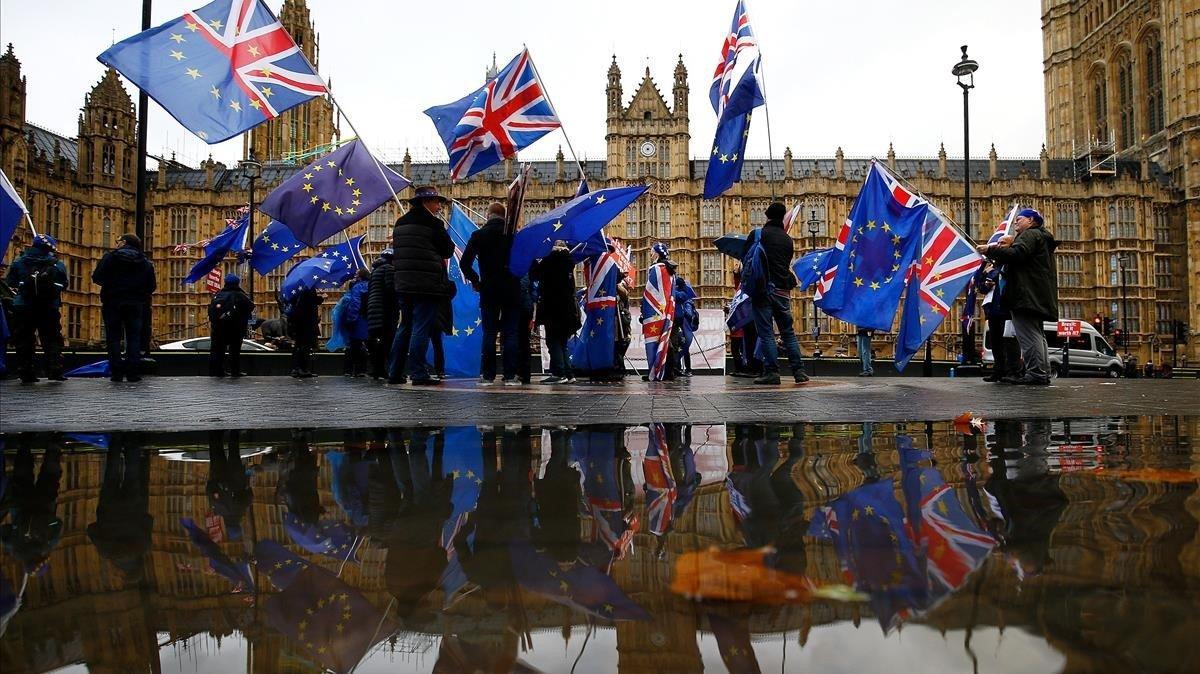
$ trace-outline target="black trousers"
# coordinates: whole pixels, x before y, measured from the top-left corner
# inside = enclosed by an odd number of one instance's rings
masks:
[[[142,353],[141,342],[143,330],[143,320],[144,303],[123,302],[103,304],[102,315],[104,322],[106,343],[110,367],[113,378],[132,376],[136,377],[139,373],[138,369]]]
[[[34,372],[35,336],[41,344],[45,357],[45,364],[48,375],[62,374],[62,341],[60,309],[53,306],[22,306],[13,308],[14,327],[13,339],[16,359],[16,370],[23,376],[32,376]]]
[[[989,317],[987,322],[988,340],[993,354],[995,376],[1017,376],[1021,375],[1020,356],[1020,348],[1015,338],[1003,336],[1005,322],[1008,318],[1000,317],[993,318]]]
[[[241,332],[222,329],[214,326],[211,335],[209,363],[209,375],[219,377],[225,375],[225,358],[228,353],[229,373],[233,376],[240,376],[240,356],[244,337]]]
[[[370,354],[371,376],[378,379],[387,378],[387,363],[391,347],[397,331],[394,327],[390,330],[380,331],[372,334],[367,343]]]

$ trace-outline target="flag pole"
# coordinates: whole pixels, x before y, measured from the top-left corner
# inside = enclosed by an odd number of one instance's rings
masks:
[[[34,224],[28,211],[24,211],[25,218],[28,224],[31,231],[32,236],[36,237],[37,233]]]
[[[772,200],[776,200],[776,186],[774,176],[773,163],[774,159],[769,111],[769,99],[765,82],[765,66],[762,59],[763,51],[760,43],[756,37],[755,42],[758,52],[758,59],[760,86],[762,94],[768,146],[768,170],[767,181],[770,187]],[[743,0],[743,8],[746,14],[750,13]]]
[[[541,80],[537,69],[528,50],[527,46],[523,42],[523,47],[527,54],[536,81],[551,110],[555,117],[559,122],[559,127],[563,135],[573,159],[576,163],[579,174],[581,180],[585,179],[584,169],[574,150],[564,125],[550,97],[547,89]]]
[[[479,218],[485,221],[488,219],[478,212],[470,208],[464,203],[456,199],[451,199],[451,202],[457,205],[469,214],[477,218]]]

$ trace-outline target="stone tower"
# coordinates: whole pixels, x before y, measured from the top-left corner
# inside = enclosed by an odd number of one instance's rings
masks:
[[[79,119],[77,180],[80,184],[116,188],[132,194],[135,180],[136,118],[132,101],[114,69],[110,67],[86,97]]]
[[[21,73],[21,64],[14,54],[12,44],[8,44],[7,50],[0,58],[0,167],[18,185],[23,185],[26,160],[26,145],[24,135],[26,92],[26,80]]]
[[[258,162],[290,160],[303,165],[305,160],[295,159],[298,154],[328,144],[340,135],[334,120],[333,106],[330,97],[324,96],[285,111],[277,117],[253,128],[244,138],[244,157],[248,157],[252,149]],[[319,68],[319,36],[311,19],[305,0],[285,0],[279,15],[280,22],[315,69]]]
[[[663,180],[687,176],[689,143],[687,104],[687,72],[680,60],[674,72],[674,111],[669,107],[656,85],[647,67],[643,78],[628,106],[622,106],[621,97],[620,71],[614,59],[608,73],[607,101],[608,177],[634,181],[648,177]]]

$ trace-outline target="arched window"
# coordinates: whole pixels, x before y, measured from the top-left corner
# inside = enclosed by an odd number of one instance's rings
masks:
[[[1119,149],[1126,149],[1135,144],[1132,64],[1127,52],[1118,59],[1116,68],[1118,100],[1118,135]]]
[[[671,236],[671,208],[669,203],[665,202],[661,202],[658,209],[659,213],[659,220],[658,237],[661,239],[669,239]]]
[[[1164,99],[1162,73],[1162,45],[1158,33],[1148,35],[1144,43],[1143,54],[1143,62],[1145,66],[1144,83],[1146,108],[1145,113],[1145,125],[1147,135],[1152,135],[1164,129]]]
[[[116,161],[115,154],[115,149],[112,143],[104,143],[102,151],[102,173],[107,176],[115,176],[115,165]]]
[[[1098,70],[1093,74],[1092,93],[1093,99],[1092,103],[1093,115],[1092,126],[1094,139],[1101,142],[1107,141],[1109,134],[1107,98],[1107,86],[1103,70]]]
[[[106,215],[102,221],[102,235],[101,239],[102,247],[106,249],[111,247],[111,236],[112,226],[111,219]]]

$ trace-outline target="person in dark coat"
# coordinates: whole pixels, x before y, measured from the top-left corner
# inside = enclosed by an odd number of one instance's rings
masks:
[[[368,284],[367,307],[368,335],[368,343],[371,359],[371,375],[373,379],[384,379],[387,375],[386,366],[388,354],[395,336],[399,319],[399,307],[395,289],[395,270],[392,251],[389,247],[383,251],[373,264]]]
[[[209,474],[206,489],[211,510],[222,517],[229,536],[232,540],[240,540],[242,536],[242,523],[252,501],[252,488],[250,482],[250,474],[243,463],[240,453],[240,431],[236,430],[229,431],[228,450],[224,441],[224,431],[215,430],[209,432]]]
[[[0,525],[0,545],[7,554],[21,563],[24,572],[32,574],[40,568],[60,541],[63,533],[63,520],[57,516],[57,501],[63,471],[61,462],[62,448],[58,440],[52,440],[47,447],[35,480],[31,436],[25,433],[20,438],[7,498],[9,513],[0,512],[0,520],[7,514],[11,514],[7,523]]]
[[[574,261],[565,243],[559,241],[545,258],[536,263],[531,272],[532,278],[540,283],[536,314],[536,322],[543,327],[550,359],[550,375],[542,383],[574,383],[567,347],[568,340],[582,325],[575,296]]]
[[[767,221],[760,231],[760,240],[766,255],[768,280],[771,287],[751,298],[754,315],[754,324],[762,346],[763,374],[754,381],[758,384],[779,384],[778,350],[774,339],[776,325],[779,329],[779,334],[787,353],[795,382],[803,383],[809,380],[802,363],[802,356],[795,332],[791,310],[790,291],[799,284],[791,268],[794,255],[793,241],[785,229],[782,220],[787,208],[781,202],[773,202],[766,210]]]
[[[367,344],[369,337],[368,297],[370,272],[365,269],[359,269],[355,281],[347,291],[346,303],[342,317],[342,328],[347,336],[348,344],[345,356],[345,373],[353,377],[361,377],[366,376],[369,355],[367,351]]]
[[[508,270],[513,236],[505,231],[505,206],[497,201],[488,208],[489,219],[483,226],[472,234],[464,251],[460,267],[465,278],[479,294],[483,334],[480,379],[481,385],[492,385],[496,375],[496,340],[500,337],[503,380],[507,382],[516,380],[518,356],[517,334],[521,311],[519,304],[520,280]],[[479,273],[474,270],[474,262],[478,259]]]
[[[312,353],[316,348],[319,335],[319,327],[320,317],[319,308],[323,301],[322,295],[314,288],[304,288],[299,292],[290,305],[291,309],[287,317],[290,336],[294,343],[292,360],[293,366],[291,376],[297,378],[311,378],[317,376],[312,371]]]
[[[393,230],[392,245],[395,269],[395,289],[399,298],[402,318],[401,327],[393,341],[389,365],[389,384],[402,384],[407,374],[415,385],[437,384],[438,380],[431,376],[425,359],[432,332],[438,329],[438,314],[440,303],[453,296],[455,288],[448,278],[446,263],[453,253],[454,245],[439,214],[448,201],[432,187],[421,187],[410,200],[411,208],[398,219]]]
[[[981,280],[975,287],[985,295],[986,302],[982,305],[987,321],[987,337],[993,356],[994,365],[992,374],[983,380],[991,382],[1000,382],[1006,377],[1010,378],[1020,376],[1020,350],[1015,338],[1003,336],[1005,324],[1012,316],[1001,300],[1003,282],[1001,268],[989,260],[980,271]]]
[[[94,521],[87,526],[88,537],[102,557],[110,561],[130,580],[139,580],[142,576],[147,555],[150,551],[153,520],[149,510],[149,497],[150,457],[134,434],[114,434],[107,449],[100,492]]]
[[[38,382],[34,372],[35,334],[43,347],[48,377],[54,381],[65,381],[62,371],[61,292],[68,287],[69,281],[65,265],[56,256],[56,240],[47,234],[34,236],[33,243],[12,263],[5,280],[15,293],[12,303],[14,345],[16,350],[16,369],[23,384]]]
[[[450,298],[446,298],[439,302],[436,328],[430,332],[430,343],[433,359],[433,376],[439,380],[445,380],[445,365],[444,336],[453,334],[454,327],[453,306]]]
[[[978,250],[990,259],[1004,265],[1004,287],[1000,299],[1011,312],[1013,324],[1024,362],[1024,375],[1009,382],[1030,385],[1048,385],[1050,381],[1050,367],[1046,341],[1042,322],[1058,320],[1057,272],[1054,254],[1057,243],[1052,235],[1045,230],[1043,216],[1035,209],[1024,209],[1018,213],[1014,222],[1015,238],[1006,235],[996,242],[977,246]]]
[[[117,238],[116,248],[105,255],[98,263],[92,275],[92,281],[101,287],[102,312],[112,381],[119,382],[124,379],[130,382],[140,381],[139,367],[141,359],[144,310],[156,288],[155,269],[143,252],[141,239],[133,234],[124,234]]]
[[[230,273],[225,276],[225,285],[210,301],[208,312],[211,329],[209,367],[209,376],[218,377],[225,377],[225,354],[228,353],[229,373],[233,378],[242,376],[240,368],[240,354],[243,340],[246,335],[249,320],[255,305],[251,299],[240,286],[240,279],[236,274]]]

